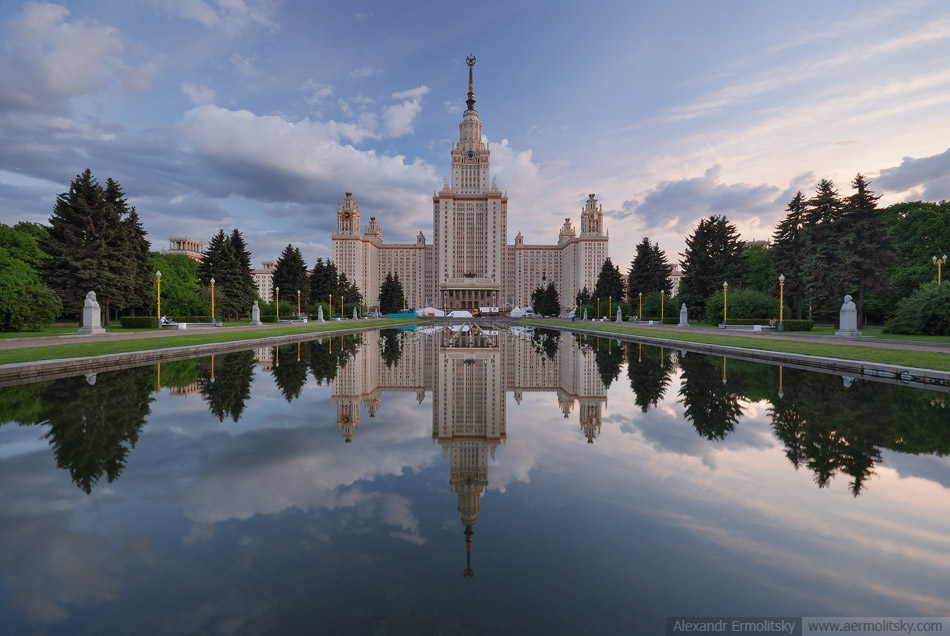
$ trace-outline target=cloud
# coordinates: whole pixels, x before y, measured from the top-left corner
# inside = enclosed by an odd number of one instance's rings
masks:
[[[209,104],[214,104],[216,99],[214,90],[208,87],[198,85],[190,83],[182,83],[182,92],[186,93],[191,99],[195,106],[199,106]]]
[[[462,103],[457,100],[445,100],[443,103],[443,107],[446,112],[454,114],[463,112]]]
[[[350,71],[349,76],[354,79],[361,78],[367,78],[382,74],[382,70],[374,68],[368,67],[362,67]]]
[[[235,72],[244,77],[256,77],[260,74],[254,65],[255,57],[244,57],[235,51],[231,56],[230,60]]]
[[[688,231],[699,218],[712,214],[725,214],[730,220],[743,219],[764,214],[774,214],[780,192],[776,186],[763,184],[755,186],[741,183],[727,185],[719,182],[721,166],[717,164],[707,169],[702,177],[686,178],[675,181],[661,181],[644,196],[642,203],[626,202],[622,213],[624,218],[633,215],[649,229],[660,228],[676,231]]]
[[[301,87],[310,94],[304,99],[308,104],[315,105],[320,104],[333,95],[334,90],[334,86],[317,82],[312,79],[308,79]]]
[[[15,16],[7,22],[6,48],[0,54],[0,111],[24,111],[32,113],[66,113],[72,98],[102,92],[114,83],[121,83],[127,91],[141,90],[148,87],[159,69],[154,63],[147,63],[137,69],[127,66],[123,60],[124,42],[117,29],[89,20],[66,22],[69,10],[59,5],[30,2],[24,5],[22,13]]]
[[[279,5],[275,0],[145,0],[170,17],[193,21],[209,28],[220,28],[232,37],[252,27],[264,28],[271,31],[279,31],[279,25],[271,19]]]
[[[950,199],[950,149],[942,153],[921,158],[904,157],[899,166],[883,169],[875,181],[876,186],[885,190],[897,192],[904,192],[917,187],[924,187],[923,198],[929,200],[941,200]]]
[[[392,98],[396,100],[403,99],[402,103],[386,107],[382,112],[383,130],[387,137],[400,137],[412,133],[414,129],[414,122],[416,117],[421,111],[421,98],[431,91],[424,85],[409,90],[393,93]]]

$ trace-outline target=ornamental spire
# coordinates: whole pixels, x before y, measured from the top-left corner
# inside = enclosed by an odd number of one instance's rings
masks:
[[[474,110],[476,100],[474,99],[473,78],[473,67],[476,62],[475,56],[466,56],[466,62],[469,67],[469,88],[466,103],[468,107],[468,110]]]

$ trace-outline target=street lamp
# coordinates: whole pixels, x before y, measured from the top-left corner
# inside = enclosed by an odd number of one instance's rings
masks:
[[[280,320],[279,317],[279,286],[275,286],[276,296],[276,318],[278,324]]]
[[[642,292],[638,293],[639,300],[638,321],[643,319],[642,318]]]
[[[941,283],[941,268],[942,264],[946,263],[947,259],[947,255],[945,253],[941,258],[936,257],[938,256],[933,256],[932,259],[933,263],[937,266],[938,270],[938,287]]]
[[[301,317],[301,313],[300,300],[301,292],[298,288],[297,293],[297,300],[298,310],[297,314],[299,319]]]
[[[661,319],[660,324],[662,325],[664,320],[665,306],[665,293],[662,289],[660,293],[661,303]]]
[[[783,302],[784,285],[785,279],[784,274],[779,275],[780,289],[780,313],[779,322],[777,326],[777,331],[784,331],[783,316],[784,303]]]
[[[725,326],[727,323],[727,297],[728,283],[724,281],[723,285],[724,301],[724,308],[723,310],[724,314],[723,325]]]
[[[213,277],[210,279],[211,291],[211,310],[212,323],[216,322],[215,321],[215,280]]]
[[[612,316],[612,296],[610,296],[609,299],[609,305],[608,312],[608,316]]]
[[[157,308],[158,324],[161,328],[161,280],[162,275],[160,271],[156,271],[157,287]]]
[[[329,294],[329,316],[332,320],[333,315],[332,308],[332,294]]]

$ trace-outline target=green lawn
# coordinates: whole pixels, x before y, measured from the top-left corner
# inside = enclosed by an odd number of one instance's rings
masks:
[[[416,319],[381,319],[353,322],[338,322],[314,323],[297,326],[275,327],[258,330],[236,330],[232,332],[194,333],[183,335],[171,335],[153,338],[64,344],[58,345],[45,345],[0,351],[0,364],[16,363],[153,350],[174,347],[258,339],[354,328],[374,328],[420,322]],[[61,332],[46,335],[66,335]],[[126,331],[143,331],[141,330],[122,330]],[[75,333],[75,327],[71,333]]]
[[[760,336],[745,336],[717,333],[695,333],[677,332],[674,326],[645,328],[607,323],[572,323],[568,321],[544,320],[544,326],[569,328],[573,327],[610,333],[627,334],[685,342],[722,345],[750,349],[819,356],[832,358],[890,364],[937,370],[950,371],[950,351],[908,351],[897,349],[879,349],[852,344],[835,342],[821,343],[776,339]],[[811,332],[790,332],[805,335]]]

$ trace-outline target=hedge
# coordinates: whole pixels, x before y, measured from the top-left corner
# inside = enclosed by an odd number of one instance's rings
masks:
[[[212,318],[210,315],[198,316],[191,316],[183,315],[185,316],[169,317],[176,322],[201,323],[208,323],[212,322]]]
[[[261,315],[259,320],[263,323],[276,323],[277,319],[276,315]]]
[[[807,331],[812,329],[814,325],[814,321],[808,320],[787,319],[783,321],[784,330],[789,331]],[[771,319],[760,318],[758,319],[730,319],[727,320],[729,325],[760,325],[764,326],[769,325]]]
[[[119,319],[120,323],[123,328],[132,329],[156,328],[158,319],[154,316],[138,317],[124,316]]]
[[[679,319],[678,314],[675,316],[664,315],[663,324],[670,324],[679,325]],[[648,317],[643,317],[638,320],[642,323],[651,321],[656,322],[660,322],[660,318],[661,317],[657,316],[652,318]]]

